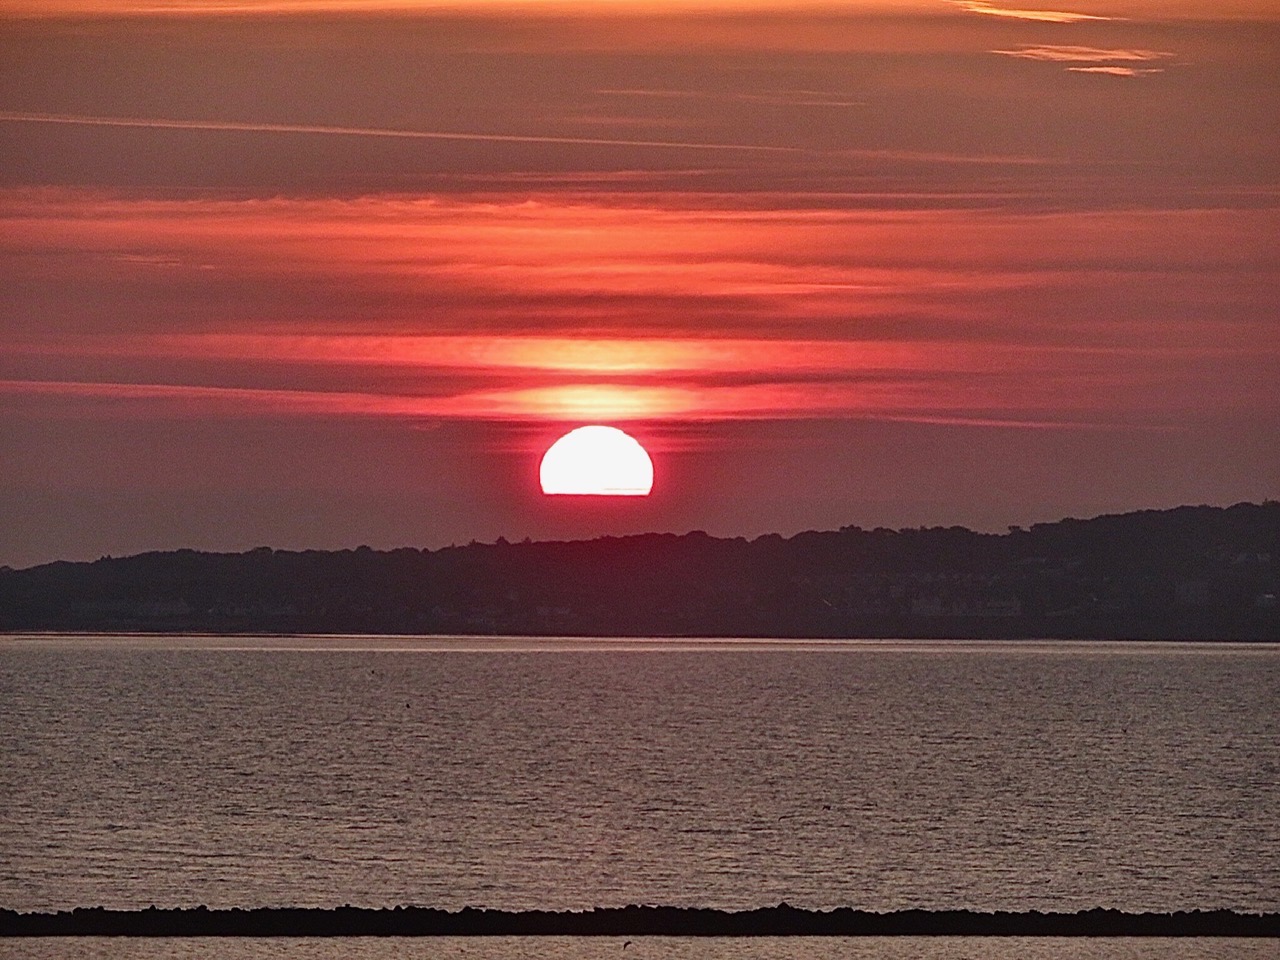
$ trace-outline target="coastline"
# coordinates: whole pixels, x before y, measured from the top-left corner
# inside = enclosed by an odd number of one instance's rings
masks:
[[[55,913],[23,913],[0,909],[0,937],[127,937],[588,936],[788,937],[801,936],[1160,937],[1280,938],[1280,913],[1253,914],[1224,910],[1134,914],[1105,908],[1070,913],[943,911],[912,910],[878,913],[842,908],[822,912],[781,905],[744,911],[648,906],[598,908],[583,912],[508,911],[467,908],[455,912],[422,907],[305,909],[277,908],[210,910],[204,907],[124,911],[90,907]]]

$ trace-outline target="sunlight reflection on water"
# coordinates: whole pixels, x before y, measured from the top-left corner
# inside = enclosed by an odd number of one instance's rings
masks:
[[[0,792],[1,906],[31,911],[77,907],[337,905],[574,909],[644,903],[741,909],[787,902],[801,907],[1029,909],[1280,909],[1280,714],[1280,648],[1213,645],[700,642],[471,640],[465,653],[449,638],[29,638],[0,639]]]

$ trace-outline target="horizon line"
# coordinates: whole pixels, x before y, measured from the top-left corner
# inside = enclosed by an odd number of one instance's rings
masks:
[[[749,536],[744,534],[712,534],[702,529],[691,529],[680,532],[656,530],[616,534],[605,533],[581,537],[534,539],[530,535],[513,540],[502,534],[492,541],[454,542],[436,547],[402,545],[391,547],[372,547],[366,544],[329,548],[308,547],[292,548],[272,547],[264,544],[237,550],[225,550],[184,547],[156,548],[122,555],[102,554],[95,560],[54,559],[19,568],[0,563],[0,572],[20,572],[57,564],[93,564],[98,562],[128,560],[150,556],[186,553],[213,556],[243,556],[254,553],[289,554],[318,553],[322,554],[363,553],[389,554],[404,551],[430,554],[450,550],[522,547],[590,543],[658,537],[681,539],[690,537],[725,542],[741,540],[749,544],[775,537],[786,543],[802,536],[816,534],[890,534],[895,535],[960,531],[974,536],[1003,538],[1028,533],[1039,527],[1050,527],[1065,523],[1083,523],[1155,513],[1165,514],[1191,510],[1227,511],[1240,508],[1280,509],[1280,499],[1264,498],[1256,501],[1244,500],[1225,505],[1185,503],[1170,507],[1150,507],[1099,513],[1088,516],[1063,516],[1053,520],[1007,525],[1005,531],[975,529],[959,524],[941,524],[893,527],[882,526],[868,527],[852,524],[826,529],[809,528],[788,534],[772,531]]]

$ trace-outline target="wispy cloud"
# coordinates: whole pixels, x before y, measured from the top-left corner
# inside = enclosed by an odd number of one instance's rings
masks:
[[[768,92],[748,92],[666,89],[625,88],[621,89],[600,89],[595,92],[603,96],[673,100],[702,100],[753,103],[774,106],[790,106],[840,108],[862,107],[868,105],[866,100],[852,99],[846,94],[828,91],[803,89]]]
[[[996,54],[1040,61],[1071,63],[1141,62],[1165,59],[1175,56],[1172,52],[1134,48],[1102,48],[1073,45],[1025,45],[1015,49],[998,49],[989,51]]]
[[[534,144],[550,144],[639,148],[798,153],[797,147],[735,143],[693,142],[665,140],[542,135],[502,134],[450,131],[429,131],[388,128],[239,121],[99,116],[9,111],[0,111],[0,122],[19,122],[156,129],[349,136],[431,140]]]
[[[182,417],[358,417],[444,420],[565,421],[599,420],[620,421],[684,420],[709,422],[731,420],[783,420],[838,417],[914,422],[980,424],[1004,426],[1077,428],[1106,426],[1110,419],[1102,416],[1072,416],[1061,411],[1047,389],[1014,405],[1008,401],[1006,384],[993,381],[960,397],[943,382],[893,378],[877,382],[706,384],[693,383],[633,384],[598,382],[466,390],[442,396],[316,389],[272,389],[159,383],[0,380],[0,398],[42,398],[57,405],[67,417],[106,416],[115,419],[148,419]],[[1130,422],[1125,429],[1143,426]]]
[[[949,0],[955,5],[969,12],[999,17],[1054,23],[1071,23],[1083,21],[1116,20],[1121,18],[1064,11],[1023,9],[1013,9],[998,6],[984,0]]]
[[[1267,404],[1275,377],[1255,345],[1266,342],[1273,291],[1240,265],[1275,224],[1274,210],[1021,214],[1003,212],[732,208],[722,196],[542,196],[178,199],[47,189],[0,192],[0,272],[10,279],[0,317],[0,375],[13,405],[36,405],[53,417],[109,416],[98,401],[118,404],[121,416],[362,416],[461,420],[616,419],[962,418],[1082,422],[1118,410],[1132,423],[1171,417],[1192,397],[1198,411],[1230,411]]]
[[[631,377],[668,376],[732,377],[765,372],[772,376],[859,377],[887,372],[970,373],[1039,369],[1045,348],[1002,344],[965,343],[961,341],[839,340],[660,337],[628,338],[592,336],[554,337],[531,335],[468,335],[250,334],[212,333],[131,335],[67,342],[14,343],[5,349],[9,354],[60,355],[245,361],[266,364],[316,364],[358,367],[367,365],[436,370],[466,370],[489,375],[535,373],[578,376],[617,375]],[[1061,355],[1087,357],[1097,351],[1073,346],[1054,348]]]
[[[1162,67],[1136,67],[1128,64],[1154,62],[1174,57],[1172,52],[1138,48],[1102,48],[1074,45],[1025,45],[1014,49],[997,49],[989,52],[999,55],[1035,61],[1062,64],[1065,70],[1069,72],[1127,77],[1136,77],[1164,72]]]
[[[1132,77],[1163,72],[1162,68],[1135,68],[1119,66],[1089,66],[1081,67],[1066,67],[1069,72],[1100,74],[1127,77]]]
[[[1002,154],[952,153],[909,150],[865,149],[841,150],[839,155],[866,159],[921,164],[991,166],[1045,166],[1064,163],[1051,158],[1024,155]]]

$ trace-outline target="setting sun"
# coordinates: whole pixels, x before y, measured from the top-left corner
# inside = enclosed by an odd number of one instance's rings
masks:
[[[633,437],[614,427],[593,425],[575,428],[555,442],[544,455],[540,467],[540,480],[543,493],[553,495],[645,496],[650,493],[653,481],[653,465],[648,453]]]

